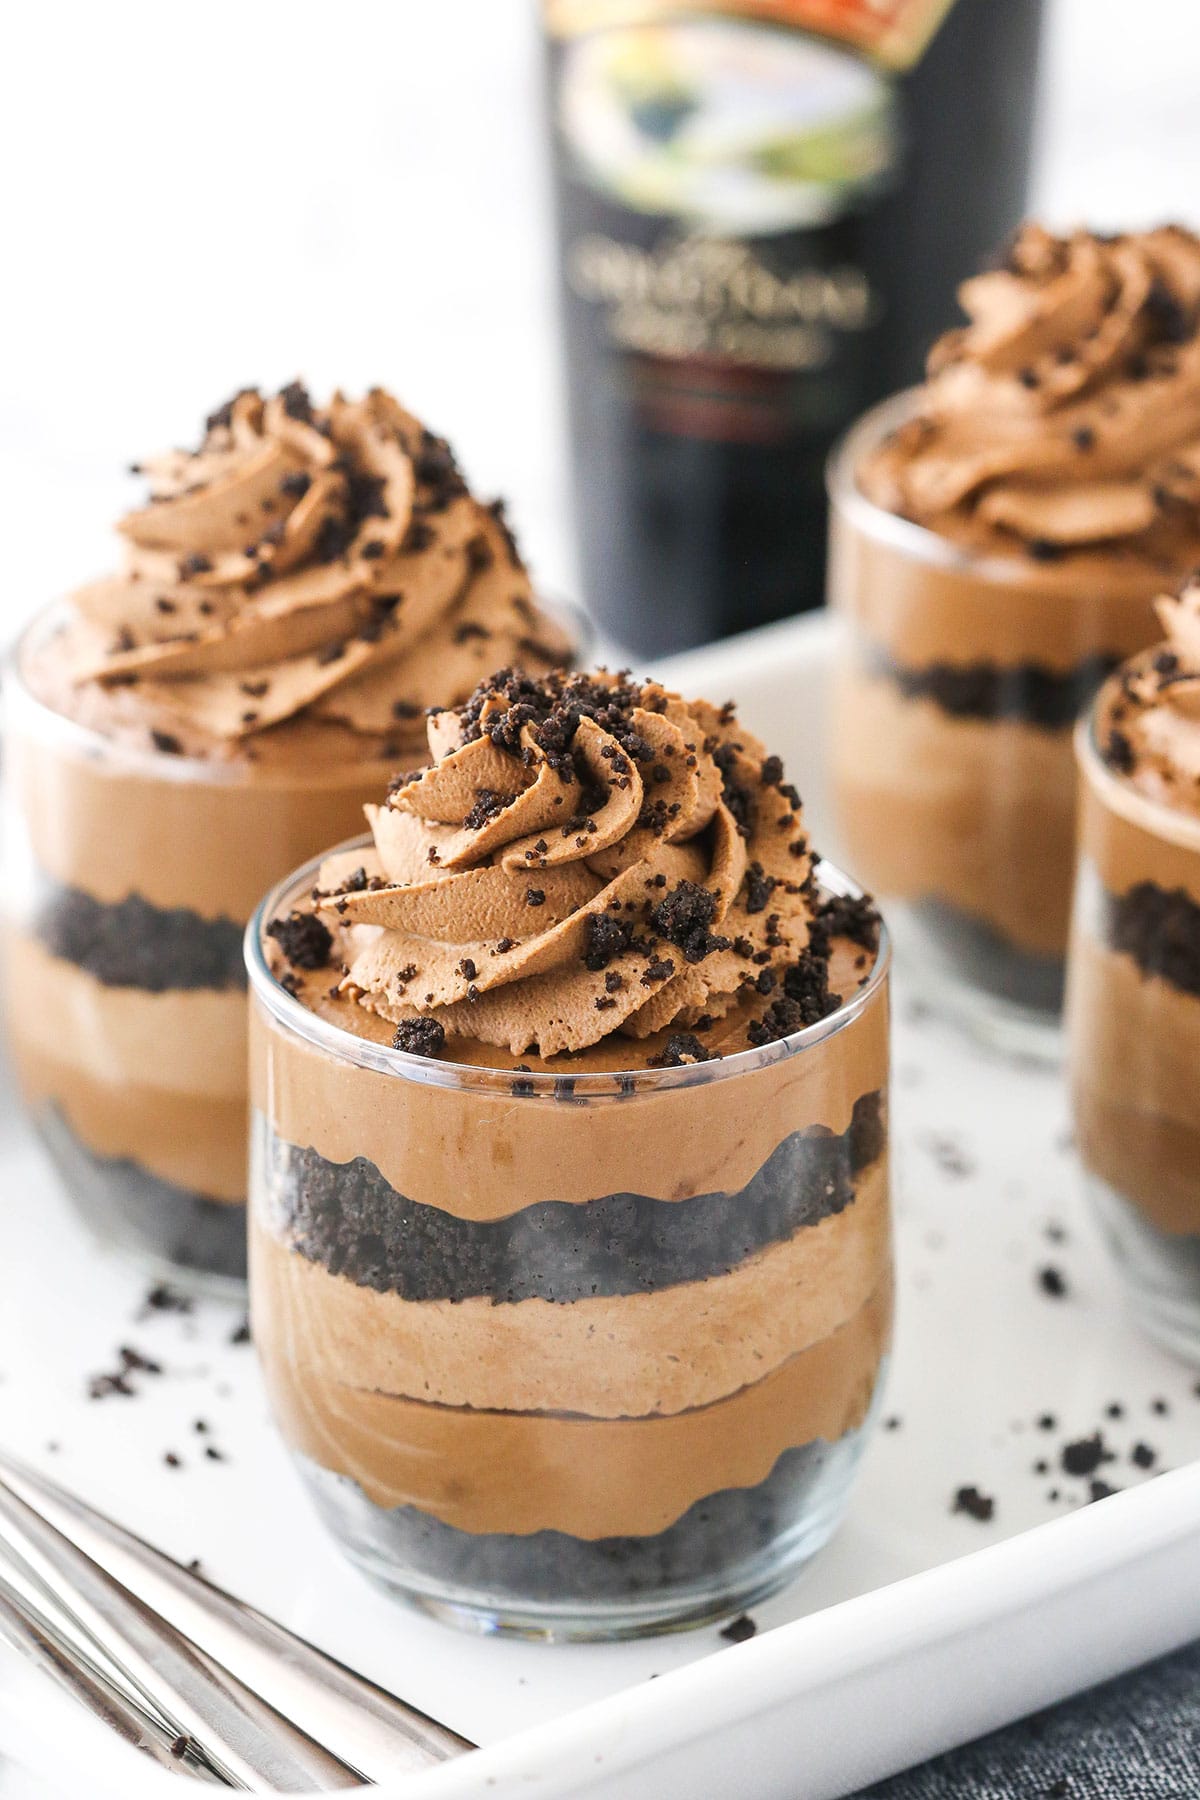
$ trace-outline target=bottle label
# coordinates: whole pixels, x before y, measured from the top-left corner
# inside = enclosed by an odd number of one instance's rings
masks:
[[[554,37],[571,37],[619,25],[666,19],[670,15],[716,13],[724,16],[739,15],[844,40],[893,68],[905,68],[918,59],[954,0],[545,0],[546,27]]]
[[[596,341],[625,359],[633,410],[647,427],[674,435],[766,442],[825,430],[863,379],[868,333],[883,309],[862,265],[856,223],[896,180],[902,148],[892,72],[848,42],[852,16],[873,20],[876,48],[901,13],[931,21],[933,0],[866,5],[862,0],[728,0],[719,8],[651,0],[633,8],[617,0],[550,0],[552,101],[563,221],[564,280],[571,305],[588,314]],[[807,28],[837,13],[843,25],[837,40]]]
[[[645,248],[596,231],[575,240],[568,249],[566,276],[571,293],[603,310],[609,340],[627,350],[676,359],[699,358],[764,369],[800,371],[822,368],[831,360],[833,333],[863,331],[877,316],[877,301],[862,271],[851,264],[777,271],[746,242],[701,237],[673,239]]]

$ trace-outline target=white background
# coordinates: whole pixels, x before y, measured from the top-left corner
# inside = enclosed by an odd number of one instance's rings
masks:
[[[192,441],[202,415],[236,386],[306,375],[316,389],[384,382],[455,442],[470,473],[485,489],[507,492],[536,572],[549,587],[572,588],[534,0],[41,0],[9,10],[0,76],[4,352],[0,352],[0,456],[8,584],[0,602],[0,632],[64,587],[105,567],[110,519],[136,492],[120,475],[127,461],[173,441]],[[1170,216],[1200,223],[1200,7],[1188,0],[1051,0],[1034,206],[1056,224],[1140,225]]]

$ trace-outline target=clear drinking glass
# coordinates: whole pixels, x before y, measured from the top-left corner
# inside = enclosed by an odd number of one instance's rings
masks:
[[[876,446],[914,411],[916,396],[903,393],[864,417],[836,451],[830,465],[831,531],[829,597],[845,624],[834,696],[832,763],[840,851],[873,891],[887,898],[898,948],[973,1025],[1010,1048],[1051,1049],[1061,1006],[1073,871],[1075,784],[1071,734],[1077,716],[1114,666],[1161,635],[1151,606],[1167,578],[1141,561],[1113,556],[1110,571],[1082,586],[1068,559],[1039,561],[1028,555],[982,557],[875,505],[860,490],[857,473]]]
[[[1080,855],[1072,926],[1067,1014],[1069,1062],[1076,1138],[1089,1192],[1144,1329],[1177,1353],[1200,1365],[1200,823],[1143,794],[1104,762],[1097,747],[1096,716],[1104,707],[1104,695],[1090,718],[1082,721],[1075,736],[1081,781]]]
[[[362,1570],[427,1611],[478,1630],[557,1638],[615,1638],[705,1620],[742,1607],[782,1584],[836,1527],[871,1420],[889,1342],[892,1288],[887,1149],[888,947],[884,941],[865,985],[831,1017],[789,1039],[712,1063],[623,1074],[518,1072],[416,1058],[357,1036],[307,1010],[273,978],[263,951],[264,927],[311,891],[318,864],[302,869],[265,901],[246,936],[252,1000],[251,1304],[254,1336],[277,1420],[328,1528]],[[821,878],[837,891],[856,892],[827,866]]]

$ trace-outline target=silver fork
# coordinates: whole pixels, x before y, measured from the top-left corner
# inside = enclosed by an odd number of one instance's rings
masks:
[[[183,1769],[226,1785],[198,1746],[173,1737],[165,1720],[147,1713],[101,1665],[85,1645],[80,1645],[39,1603],[40,1598],[20,1577],[20,1572],[0,1568],[0,1636],[133,1747],[146,1752],[166,1768]]]
[[[227,1785],[262,1792],[332,1791],[421,1769],[473,1748],[468,1741],[367,1681],[279,1625],[176,1563],[45,1478],[0,1454],[0,1550],[6,1551],[8,1636],[23,1630],[25,1650],[128,1737],[151,1737],[151,1753],[169,1752],[213,1774]],[[68,1621],[66,1632],[35,1606],[39,1597]],[[13,1582],[14,1566],[25,1571],[25,1583]]]

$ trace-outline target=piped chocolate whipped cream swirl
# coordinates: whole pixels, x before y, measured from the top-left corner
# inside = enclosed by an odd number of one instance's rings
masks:
[[[1107,239],[1082,231],[1060,238],[1031,223],[1018,233],[1004,266],[965,282],[959,293],[969,324],[945,334],[932,351],[916,414],[867,459],[858,476],[863,491],[878,505],[973,547],[998,551],[1022,548],[1041,560],[1120,546],[1178,569],[1200,551],[1200,238],[1176,226]]]
[[[1200,577],[1197,573],[1176,596],[1164,596],[1155,604],[1167,641],[1124,666],[1102,703],[1099,724],[1099,746],[1105,761],[1150,797],[1183,812],[1200,818]]]
[[[725,711],[619,677],[550,675],[537,682],[506,672],[479,688],[464,709],[437,713],[428,725],[432,767],[395,783],[385,805],[367,809],[376,849],[332,859],[322,872],[317,905],[337,933],[348,970],[340,988],[363,1008],[396,1025],[398,1047],[435,1053],[449,1037],[545,1057],[587,1050],[612,1037],[656,1041],[659,1062],[681,1063],[782,1036],[820,1018],[835,1004],[827,992],[828,934],[817,913],[799,801],[778,763]]]
[[[69,670],[77,691],[100,687],[123,714],[156,718],[158,747],[220,754],[300,717],[390,743],[422,742],[426,707],[462,701],[485,671],[506,660],[539,671],[566,660],[569,648],[534,605],[528,576],[499,507],[486,507],[469,493],[450,450],[380,388],[353,402],[338,394],[321,410],[295,382],[270,398],[246,389],[211,415],[197,450],[171,452],[139,466],[150,487],[149,503],[120,521],[126,556],[120,573],[74,594]]]

